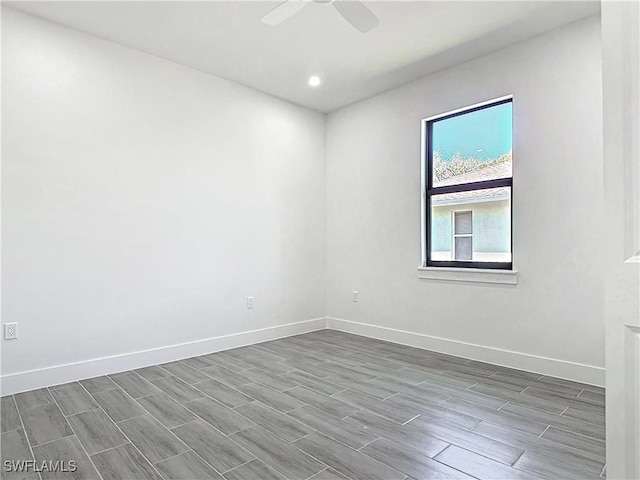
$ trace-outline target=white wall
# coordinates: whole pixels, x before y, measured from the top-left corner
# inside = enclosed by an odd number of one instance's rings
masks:
[[[325,242],[324,116],[229,82],[84,34],[3,8],[2,94],[3,322],[19,322],[19,340],[3,341],[2,375],[209,338],[324,316]],[[255,296],[255,309],[247,310],[245,296]]]
[[[431,76],[328,115],[324,116],[215,77],[3,8],[2,131],[3,322],[19,322],[20,339],[3,343],[1,374],[6,378],[21,372],[121,355],[328,316],[596,367],[603,367],[603,306],[599,238],[602,222],[602,152],[600,39],[598,19],[593,18]],[[417,279],[420,256],[420,119],[505,94],[514,94],[514,256],[521,277],[517,286],[456,283]],[[120,363],[97,360],[104,371],[151,359],[144,355]],[[45,370],[30,385],[53,383],[50,371]],[[92,368],[68,371],[67,376],[91,376]],[[255,296],[256,309],[247,310],[244,297]],[[360,291],[360,303],[351,303],[351,290]],[[184,355],[189,348],[178,348],[165,355]]]
[[[599,18],[591,18],[441,72],[328,115],[327,130],[327,316],[527,354],[597,367],[604,365],[603,279],[600,245],[603,188],[601,62]],[[421,264],[420,185],[421,119],[508,94],[514,95],[514,262],[519,273],[519,285],[492,285],[419,280],[416,269]],[[352,303],[352,290],[359,290],[359,303]]]

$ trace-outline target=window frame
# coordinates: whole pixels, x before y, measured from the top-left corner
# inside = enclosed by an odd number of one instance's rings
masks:
[[[513,246],[513,171],[511,177],[453,185],[434,187],[431,173],[433,169],[433,153],[432,149],[433,123],[485,109],[508,103],[514,103],[511,95],[429,118],[423,120],[424,167],[423,176],[424,187],[423,194],[425,208],[423,218],[425,228],[423,230],[424,238],[423,267],[443,267],[450,268],[512,270],[514,257]],[[450,260],[431,260],[431,197],[436,195],[494,188],[510,187],[510,239],[511,261],[507,262],[489,262]]]

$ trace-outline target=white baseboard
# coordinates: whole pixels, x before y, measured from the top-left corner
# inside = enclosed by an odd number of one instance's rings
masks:
[[[410,346],[503,366],[603,387],[605,383],[605,368],[582,364],[490,347],[422,334],[330,317],[327,320],[327,328],[360,335]]]
[[[480,361],[604,387],[605,369],[597,367],[474,344],[422,334],[330,317],[320,318],[179,344],[141,351],[10,374],[0,377],[0,388],[1,396],[69,382],[115,373],[262,342],[327,328]]]
[[[326,328],[326,318],[320,318],[304,321],[195,341],[147,350],[89,360],[10,374],[0,377],[0,390],[2,395],[17,393],[35,389],[134,369],[152,365],[174,361],[186,358],[276,339],[309,332]]]

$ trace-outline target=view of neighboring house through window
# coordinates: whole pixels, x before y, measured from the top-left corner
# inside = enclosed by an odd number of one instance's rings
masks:
[[[512,268],[512,233],[511,229],[512,209],[512,100],[509,98],[426,120],[426,226],[426,265],[481,268]]]

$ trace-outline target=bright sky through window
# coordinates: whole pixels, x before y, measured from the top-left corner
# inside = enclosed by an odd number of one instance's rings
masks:
[[[512,147],[512,103],[506,103],[492,107],[480,110],[433,123],[433,151],[439,153],[442,160],[447,161],[457,152],[464,158],[472,157],[477,160],[483,160],[494,159],[511,151]]]

